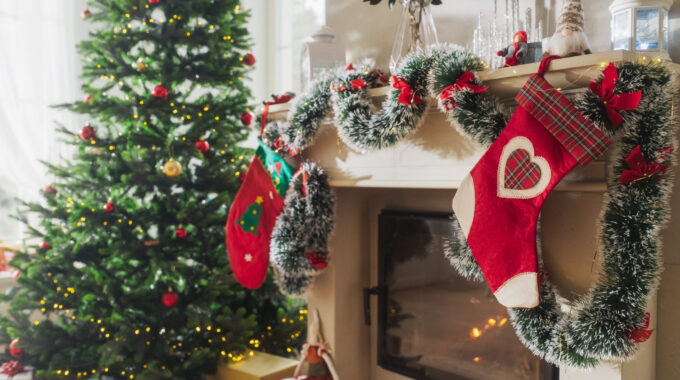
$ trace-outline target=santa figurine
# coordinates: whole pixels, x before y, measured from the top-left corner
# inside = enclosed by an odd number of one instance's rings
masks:
[[[515,65],[526,63],[525,60],[527,58],[528,54],[527,33],[524,31],[519,31],[514,34],[513,39],[513,44],[497,52],[497,55],[505,58],[505,63],[504,67],[517,66]]]
[[[556,55],[563,57],[567,57],[591,53],[590,46],[586,35],[584,31],[584,12],[581,0],[564,0],[562,12],[559,17],[556,31],[544,48],[543,56]]]

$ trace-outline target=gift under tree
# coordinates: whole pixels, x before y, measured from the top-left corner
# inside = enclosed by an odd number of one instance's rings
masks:
[[[2,356],[8,371],[31,365],[40,379],[62,379],[107,376],[118,379],[203,379],[205,374],[214,372],[220,360],[239,361],[255,349],[282,354],[301,344],[302,320],[298,305],[280,295],[270,278],[256,292],[243,289],[233,278],[224,244],[224,222],[253,151],[238,146],[249,134],[242,122],[250,92],[243,81],[255,59],[249,54],[250,42],[245,26],[249,16],[238,0],[91,0],[83,16],[95,29],[79,47],[83,56],[84,100],[66,106],[72,110],[89,116],[89,125],[62,128],[68,141],[76,147],[73,159],[60,165],[48,165],[54,182],[43,191],[44,202],[28,204],[21,217],[33,213],[39,224],[27,226],[36,241],[10,263],[21,271],[17,285],[2,299],[9,302],[9,315],[0,318],[0,343],[9,345]],[[246,213],[257,213],[262,205],[256,201],[247,205]],[[246,214],[243,228],[256,226],[257,221]]]

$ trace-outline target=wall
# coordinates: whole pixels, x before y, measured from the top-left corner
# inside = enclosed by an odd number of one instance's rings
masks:
[[[374,58],[380,66],[387,67],[392,44],[402,7],[397,4],[391,12],[384,2],[376,6],[370,6],[359,0],[326,0],[327,21],[347,48],[348,60],[356,62],[365,57]],[[488,12],[493,9],[493,1],[501,2],[501,0],[489,0],[465,1],[443,0],[443,4],[432,8],[440,42],[451,42],[465,47],[470,45],[480,10]],[[610,35],[609,30],[610,14],[608,8],[611,0],[584,0],[586,31],[594,52],[610,50]],[[521,12],[529,7],[533,8],[536,14],[544,20],[544,28],[546,36],[555,29],[555,18],[561,8],[562,0],[520,0]],[[670,12],[671,41],[680,39],[680,2],[676,2]],[[680,61],[680,48],[670,50],[674,62]]]

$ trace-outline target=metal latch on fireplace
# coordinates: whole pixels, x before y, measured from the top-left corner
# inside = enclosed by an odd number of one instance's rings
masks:
[[[363,288],[364,313],[365,325],[370,326],[371,322],[370,297],[370,295],[380,295],[382,292],[382,287],[378,286],[376,286],[369,288]]]

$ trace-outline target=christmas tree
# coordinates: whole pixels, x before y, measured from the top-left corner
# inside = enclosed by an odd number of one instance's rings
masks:
[[[44,189],[44,202],[26,204],[20,215],[37,243],[17,255],[11,264],[20,270],[17,285],[3,297],[9,304],[8,314],[0,318],[0,342],[9,345],[0,359],[17,361],[35,367],[39,378],[202,379],[206,373],[213,373],[220,361],[238,361],[258,350],[286,355],[301,344],[306,311],[279,293],[270,279],[257,291],[244,290],[233,278],[225,249],[224,232],[227,210],[241,183],[240,178],[253,152],[238,146],[250,133],[241,121],[250,93],[243,80],[254,60],[245,26],[249,16],[237,0],[91,0],[82,15],[95,29],[79,47],[82,56],[85,100],[64,106],[91,118],[88,126],[61,127],[75,150],[72,160],[47,165],[56,182]]]

